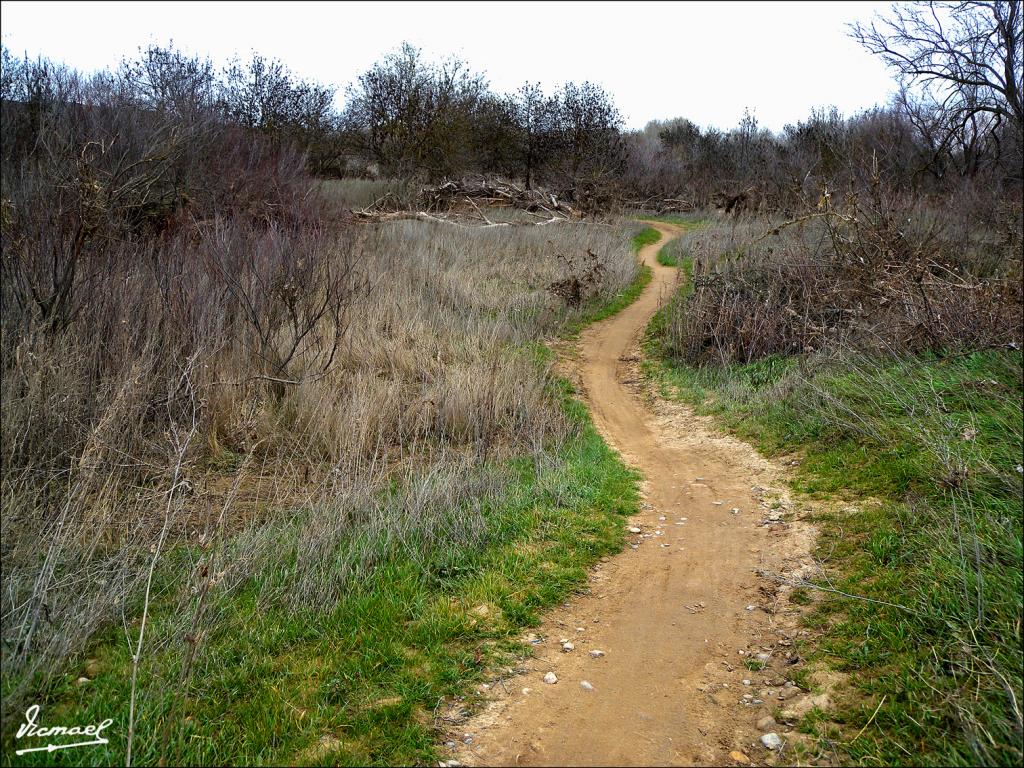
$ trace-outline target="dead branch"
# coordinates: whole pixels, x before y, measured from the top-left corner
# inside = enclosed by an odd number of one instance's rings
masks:
[[[439,185],[423,187],[420,192],[418,210],[400,209],[395,198],[388,194],[365,208],[351,211],[359,221],[378,222],[405,219],[415,219],[464,227],[486,227],[511,226],[511,224],[493,221],[484,213],[485,208],[514,208],[544,219],[533,224],[542,225],[580,218],[581,214],[571,206],[559,200],[557,193],[541,190],[524,190],[514,184],[501,180],[470,179],[447,181]],[[482,225],[471,225],[448,218],[461,212],[483,220]]]

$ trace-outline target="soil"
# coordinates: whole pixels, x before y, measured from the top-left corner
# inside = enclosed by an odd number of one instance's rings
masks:
[[[629,547],[593,568],[588,590],[551,612],[533,635],[535,653],[518,671],[482,689],[486,702],[477,714],[449,729],[450,757],[466,765],[716,765],[794,762],[801,737],[784,723],[768,728],[782,737],[782,751],[769,751],[759,741],[758,721],[782,708],[792,720],[812,706],[827,706],[827,694],[785,690],[799,665],[799,608],[788,600],[789,589],[778,580],[811,574],[814,529],[798,520],[784,489],[784,468],[766,460],[747,444],[718,432],[712,423],[681,405],[661,400],[645,388],[639,368],[641,334],[657,308],[677,287],[676,269],[659,265],[655,256],[663,244],[680,233],[678,226],[651,222],[662,234],[662,240],[641,250],[640,257],[653,271],[653,279],[638,300],[618,314],[583,331],[576,351],[562,357],[562,366],[576,380],[601,435],[644,475],[642,512],[630,520]],[[547,672],[556,674],[557,684],[543,682]],[[575,649],[564,652],[561,640],[570,640]]]

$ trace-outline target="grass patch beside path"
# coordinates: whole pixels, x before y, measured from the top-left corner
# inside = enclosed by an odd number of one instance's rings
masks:
[[[648,226],[642,230],[633,237],[633,245],[634,251],[638,253],[643,247],[656,243],[660,240],[661,234],[657,229]]]
[[[679,267],[684,269],[687,284],[692,276],[693,262],[684,238],[680,237],[668,242],[660,249],[656,257],[658,263],[663,266],[672,267]],[[682,228],[684,234],[704,225],[706,219],[692,216],[687,217],[666,215],[668,216],[659,216],[645,217],[645,221],[656,221],[671,224]]]
[[[259,764],[328,763],[344,765],[424,764],[437,761],[432,712],[442,698],[464,693],[488,666],[507,666],[525,651],[517,638],[523,628],[539,623],[541,612],[586,582],[588,566],[622,547],[624,518],[637,510],[637,478],[599,438],[583,405],[574,399],[566,381],[555,384],[578,433],[542,462],[518,458],[498,468],[507,484],[499,502],[484,510],[488,545],[474,551],[443,551],[418,563],[382,549],[382,562],[332,609],[291,612],[259,603],[246,591],[219,617],[214,634],[203,641],[190,690],[165,753],[170,764]],[[109,746],[15,757],[8,734],[2,762],[23,765],[124,763],[130,657],[119,628],[90,651],[99,672],[87,686],[77,687],[71,674],[42,700],[46,723],[94,722],[113,717]],[[141,697],[135,750],[138,764],[156,764],[164,751],[163,722],[171,707],[181,656],[180,647],[161,647],[146,658],[139,678],[149,680]],[[159,609],[150,616],[156,638],[164,618]]]
[[[567,325],[564,334],[567,338],[575,338],[589,324],[603,320],[614,315],[635,301],[652,279],[652,272],[649,266],[644,265],[639,268],[632,283],[609,300],[592,305],[585,310],[579,319]]]
[[[664,395],[686,401],[770,455],[800,453],[795,488],[807,495],[855,502],[815,521],[821,531],[817,553],[835,589],[904,606],[904,610],[820,592],[806,623],[815,630],[815,641],[800,651],[850,675],[851,688],[828,717],[840,728],[808,717],[800,727],[825,739],[852,764],[1021,765],[1022,643],[1022,353],[1003,350],[946,358],[922,358],[899,361],[862,359],[810,368],[805,360],[777,358],[721,369],[695,369],[652,360],[646,370]],[[648,341],[649,352],[657,355],[656,341]]]
[[[535,456],[507,460],[483,469],[502,490],[472,502],[481,508],[465,516],[465,523],[484,527],[476,533],[477,546],[455,547],[433,544],[415,555],[389,540],[355,541],[341,545],[365,548],[373,566],[330,605],[276,605],[262,581],[286,578],[293,565],[284,562],[208,611],[185,698],[180,697],[184,640],[176,633],[179,585],[170,566],[158,578],[147,630],[147,650],[141,663],[133,763],[142,764],[286,764],[388,765],[437,763],[435,710],[444,699],[469,694],[487,670],[510,666],[530,650],[518,639],[524,628],[539,624],[542,612],[585,584],[589,566],[622,548],[625,518],[638,510],[638,478],[601,439],[567,381],[555,378],[550,385],[573,427],[568,438]],[[80,664],[40,693],[43,725],[96,723],[111,717],[106,746],[15,756],[15,748],[40,745],[12,738],[19,722],[4,723],[2,765],[93,765],[125,763],[132,654],[119,625],[94,640]],[[590,308],[566,332],[611,315],[635,300],[652,275],[646,266],[622,293]],[[547,365],[552,353],[541,344],[527,344],[523,364]],[[181,550],[165,560],[199,560],[202,553]],[[138,618],[128,618],[130,635],[138,632]]]

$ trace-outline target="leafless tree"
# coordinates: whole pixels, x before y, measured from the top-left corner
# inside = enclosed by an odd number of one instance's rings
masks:
[[[851,24],[851,35],[869,51],[878,55],[898,74],[905,95],[912,93],[936,115],[930,127],[943,126],[940,152],[956,144],[968,155],[965,171],[977,171],[979,145],[990,141],[1001,155],[1005,149],[1013,177],[1020,177],[1021,130],[1024,125],[1024,18],[1019,0],[970,0],[951,5],[933,2],[894,6],[891,17],[880,17],[868,24]]]
[[[544,94],[539,83],[525,83],[516,93],[508,98],[515,123],[515,136],[512,152],[516,162],[517,170],[524,178],[527,190],[531,189],[538,176],[547,165],[556,148],[557,104],[555,100]]]
[[[420,50],[407,43],[362,74],[348,92],[349,101],[346,111],[346,121],[359,152],[371,159],[387,174],[403,177],[425,174],[434,180],[464,170],[471,160],[465,155],[472,144],[473,117],[487,92],[487,85],[482,75],[471,72],[465,63],[457,59],[448,59],[437,66],[425,61]]]

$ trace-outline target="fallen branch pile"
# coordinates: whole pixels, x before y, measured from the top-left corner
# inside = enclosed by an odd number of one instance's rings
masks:
[[[358,220],[376,222],[403,219],[415,219],[449,224],[464,227],[488,227],[511,226],[509,222],[494,222],[484,213],[485,209],[513,208],[530,214],[540,220],[523,223],[544,225],[581,218],[581,214],[571,206],[559,200],[557,194],[541,190],[526,190],[508,181],[481,179],[447,181],[439,185],[424,187],[419,194],[420,210],[402,209],[394,195],[386,195],[365,208],[352,210]]]
[[[587,249],[587,258],[573,256],[567,257],[561,253],[557,254],[558,258],[565,263],[570,273],[568,277],[550,284],[547,289],[551,293],[560,298],[570,307],[577,308],[586,300],[598,294],[603,288],[607,272],[598,255],[594,253],[591,249]]]
[[[692,364],[751,362],[769,357],[825,349],[852,348],[865,351],[897,350],[916,354],[928,351],[939,353],[1000,347],[1018,348],[1021,342],[1020,319],[1024,303],[1019,262],[1007,257],[1001,269],[978,274],[964,267],[961,241],[952,239],[939,222],[929,220],[915,225],[905,208],[888,207],[875,200],[854,199],[838,210],[827,205],[781,224],[737,248],[726,258],[716,251],[695,256],[691,290],[684,309],[669,316],[666,335],[671,354]],[[806,234],[796,234],[790,228],[811,223]]]
[[[696,210],[698,206],[693,201],[689,201],[681,198],[665,198],[651,197],[644,200],[633,200],[625,202],[625,206],[643,211],[653,211],[656,215],[661,215],[673,213],[687,213]]]

